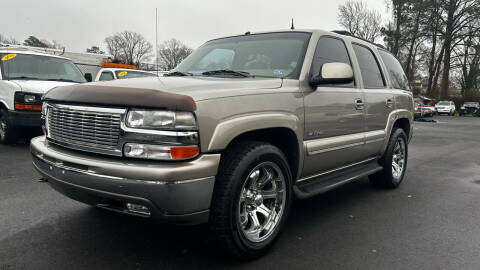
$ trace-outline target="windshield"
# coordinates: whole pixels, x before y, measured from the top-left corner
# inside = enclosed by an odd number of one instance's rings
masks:
[[[309,33],[294,32],[292,33],[276,33],[249,35],[220,39],[208,42],[196,50],[173,71],[191,75],[201,75],[206,72],[208,72],[202,75],[218,76],[227,76],[231,77],[239,74],[230,71],[239,71],[250,76],[286,78],[298,78],[306,49],[310,37]],[[224,71],[220,72],[207,73],[210,71]]]
[[[83,83],[86,82],[82,74],[72,61],[69,60],[55,57],[25,54],[14,54],[16,53],[8,54],[0,54],[0,62],[3,78],[9,80],[39,80],[62,81]]]
[[[467,106],[476,106],[480,103],[474,102],[465,102],[464,105]]]
[[[441,101],[437,103],[437,105],[446,106],[446,105],[450,105],[451,104],[447,101]]]
[[[119,79],[138,78],[143,77],[156,77],[158,76],[152,73],[144,72],[133,71],[127,70],[117,70],[119,71],[115,71],[118,80]]]

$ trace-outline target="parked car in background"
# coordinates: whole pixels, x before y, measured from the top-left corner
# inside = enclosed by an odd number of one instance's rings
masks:
[[[43,94],[54,87],[86,82],[82,74],[76,65],[69,59],[53,55],[27,51],[0,49],[0,143],[4,144],[14,142],[17,138],[18,129],[22,127],[36,127],[41,128],[41,98]]]
[[[433,106],[423,105],[424,104],[415,103],[414,106],[415,112],[414,110],[414,115],[415,119],[420,118],[427,117],[431,117],[436,114],[436,111]]]
[[[437,111],[435,106],[427,105],[420,105],[420,106],[425,112],[426,116],[430,116],[430,117],[437,114]]]
[[[157,77],[157,74],[152,72],[145,71],[139,70],[126,69],[112,68],[103,68],[98,72],[94,81],[107,81],[121,79],[137,78],[144,77]]]
[[[415,103],[414,106],[414,118],[416,119],[423,118],[424,116],[424,111],[422,109],[421,105],[417,103]]]
[[[480,103],[478,102],[465,102],[461,107],[459,111],[459,114],[460,116],[471,115],[475,116],[480,117]]]
[[[439,101],[435,106],[436,109],[438,114],[449,114],[447,115],[453,116],[455,113],[456,109],[455,105],[453,101]]]

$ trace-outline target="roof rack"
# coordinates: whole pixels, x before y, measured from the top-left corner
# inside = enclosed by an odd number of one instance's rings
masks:
[[[375,43],[366,39],[353,35],[352,33],[344,30],[335,30],[331,32],[346,36],[348,36],[359,39],[360,40],[364,41],[381,48],[384,49],[386,49],[383,45]]]

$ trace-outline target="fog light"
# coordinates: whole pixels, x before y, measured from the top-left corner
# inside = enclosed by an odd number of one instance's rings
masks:
[[[133,213],[138,214],[149,216],[151,214],[149,210],[146,206],[140,205],[138,204],[126,203],[126,207],[128,211]]]
[[[199,150],[198,146],[171,146],[155,145],[132,143],[126,143],[124,149],[124,155],[127,157],[147,159],[160,160],[182,160],[196,157],[199,154]]]

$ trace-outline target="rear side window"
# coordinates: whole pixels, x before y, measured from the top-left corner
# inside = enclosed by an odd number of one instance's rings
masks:
[[[361,72],[365,88],[384,88],[386,85],[377,60],[374,55],[372,51],[368,48],[357,44],[353,44],[353,48],[357,57]]]
[[[99,78],[100,81],[107,81],[114,80],[114,77],[112,72],[108,72],[104,71],[105,72],[102,72]]]
[[[390,53],[383,50],[379,50],[380,54],[380,55],[388,70],[392,83],[392,87],[396,89],[409,90],[410,90],[408,79],[404,72],[402,67],[398,60],[391,54]]]
[[[311,75],[315,76],[319,74],[322,66],[327,63],[338,62],[347,64],[351,66],[351,62],[345,45],[343,41],[335,38],[329,37],[323,37],[318,41],[311,69]],[[352,83],[341,85],[335,85],[335,87],[354,87],[354,82],[350,82]],[[329,86],[328,84],[323,86]]]

